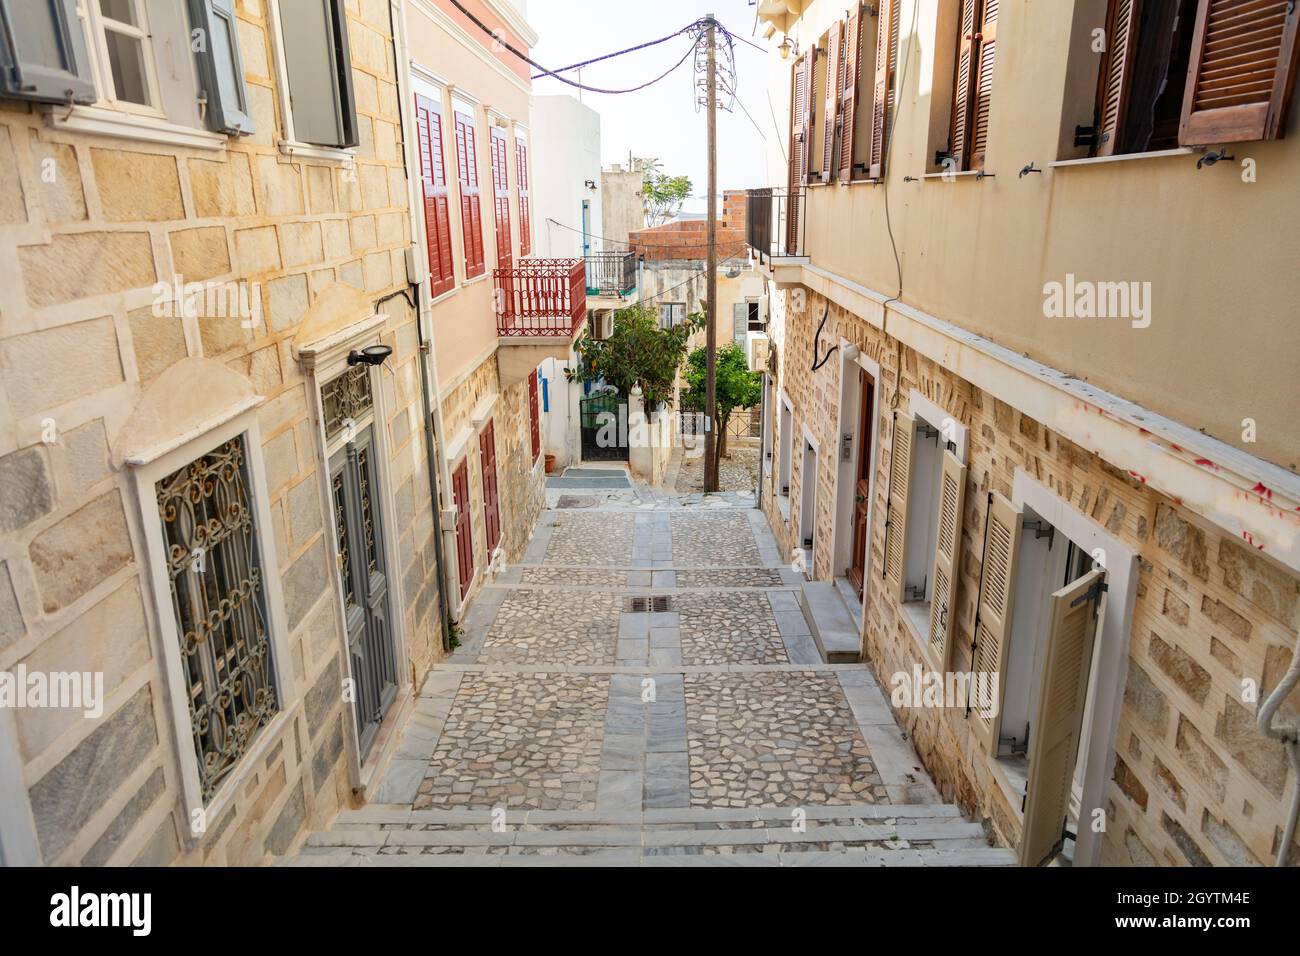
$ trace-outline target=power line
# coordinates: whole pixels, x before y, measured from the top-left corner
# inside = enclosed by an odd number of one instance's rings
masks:
[[[554,73],[566,72],[629,53],[635,52],[644,49],[663,43],[687,32],[693,24],[690,24],[669,35],[634,46],[590,59],[557,69]],[[545,71],[532,76],[531,79],[538,79],[548,75]]]

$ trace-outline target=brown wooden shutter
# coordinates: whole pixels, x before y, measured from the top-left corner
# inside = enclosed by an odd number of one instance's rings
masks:
[[[852,178],[852,167],[855,144],[855,125],[857,121],[858,87],[860,76],[862,9],[860,4],[856,4],[846,23],[844,49],[844,64],[840,108],[840,156],[838,176],[841,182],[849,182]]]
[[[975,77],[974,60],[976,45],[976,18],[980,0],[961,0],[961,11],[958,32],[958,41],[950,119],[949,151],[953,158],[953,169],[964,169],[969,152],[970,112],[973,101],[973,85]]]
[[[996,47],[996,35],[999,0],[983,0],[983,5],[977,47],[977,65],[972,94],[970,147],[968,170],[984,169],[987,151]]]
[[[935,558],[931,580],[931,611],[927,641],[932,666],[939,671],[948,671],[956,614],[956,591],[959,578],[961,550],[961,532],[967,467],[951,452],[945,450],[940,481]]]
[[[516,138],[517,185],[520,227],[520,256],[526,256],[530,253],[531,237],[531,220],[529,178],[527,147],[524,139]]]
[[[884,565],[886,579],[901,604],[905,598],[906,576],[906,526],[911,474],[915,458],[914,428],[916,423],[911,416],[900,413],[895,416],[893,431],[889,488],[886,521]]]
[[[530,440],[531,460],[535,463],[541,450],[539,402],[538,393],[538,374],[536,368],[529,374],[528,385],[529,415],[530,421]]]
[[[843,23],[836,21],[828,30],[827,55],[825,73],[825,84],[821,178],[822,182],[830,182],[834,175],[833,171],[835,135],[839,110],[839,98],[843,83],[843,60],[841,47],[843,36]]]
[[[1053,594],[1050,600],[1050,626],[1043,669],[1039,677],[1038,707],[1030,731],[1029,776],[1022,837],[1019,849],[1020,864],[1038,867],[1055,851],[1061,841],[1071,793],[1093,645],[1097,623],[1104,611],[1105,593],[1100,588],[1106,573],[1096,568]]]
[[[456,542],[458,573],[459,596],[463,600],[470,586],[474,571],[474,563],[472,537],[472,525],[470,507],[468,469],[468,458],[466,457],[453,473],[452,480],[453,493],[456,509]]]
[[[1125,119],[1131,85],[1133,58],[1135,54],[1141,10],[1143,0],[1111,0],[1106,31],[1106,48],[1100,71],[1097,110],[1097,124],[1098,140],[1094,155],[1099,156],[1114,155]]]
[[[500,510],[494,429],[494,420],[489,420],[481,431],[479,440],[482,489],[483,494],[486,553],[488,562],[500,541]]]
[[[474,119],[470,115],[456,110],[455,117],[463,244],[467,278],[484,273],[484,261],[482,227],[478,178]]]
[[[790,142],[786,220],[786,255],[794,255],[798,247],[800,209],[797,194],[802,182],[805,146],[803,125],[805,86],[804,75],[807,60],[802,57],[793,64],[791,74]]]
[[[454,288],[455,280],[449,218],[449,201],[443,147],[441,114],[439,105],[432,99],[416,94],[416,114],[418,147],[423,196],[424,218],[430,273],[430,296],[435,297]]]
[[[498,127],[493,127],[490,134],[497,258],[497,267],[502,270],[511,268],[513,260],[508,179],[508,142],[505,130]]]
[[[813,140],[815,109],[815,84],[817,68],[818,48],[814,43],[805,55],[802,125],[804,148],[801,155],[802,165],[800,172],[800,184],[810,183],[811,154],[814,147]]]
[[[993,492],[989,507],[980,593],[977,600],[977,619],[972,670],[976,674],[996,675],[998,694],[993,713],[980,709],[972,709],[973,730],[991,755],[996,756],[1001,723],[1001,703],[1004,693],[1006,661],[1010,643],[1014,595],[1023,512],[999,493]]]
[[[1194,146],[1282,138],[1299,62],[1300,44],[1297,40],[1300,7],[1291,0],[1201,0],[1194,32],[1179,135],[1179,145]]]
[[[897,56],[898,34],[899,0],[879,0],[878,29],[872,109],[871,142],[869,160],[869,177],[875,179],[883,177],[888,146],[889,125],[892,121],[894,94],[894,75]]]

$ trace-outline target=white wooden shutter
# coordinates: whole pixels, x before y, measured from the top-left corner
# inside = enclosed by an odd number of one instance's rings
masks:
[[[733,342],[743,346],[748,330],[748,303],[744,302],[733,303]]]
[[[956,592],[960,563],[962,518],[964,503],[966,467],[951,451],[945,451],[940,482],[937,523],[936,550],[931,580],[931,610],[927,640],[932,666],[940,672],[948,669],[956,611]]]
[[[1023,831],[1019,852],[1021,865],[1038,866],[1053,853],[1060,841],[1071,791],[1094,636],[1098,620],[1104,609],[1105,595],[1101,588],[1106,573],[1096,568],[1053,594],[1050,603],[1050,624],[1044,664],[1040,679],[1037,711],[1030,730],[1029,779]]]
[[[997,675],[998,699],[991,715],[984,709],[971,710],[976,736],[981,739],[991,755],[996,755],[1001,722],[1001,700],[1004,688],[1007,655],[1010,643],[1015,582],[1017,572],[1020,535],[1023,512],[998,492],[994,492],[990,500],[982,573],[981,591],[978,597],[973,672]]]
[[[0,96],[47,102],[70,103],[93,103],[97,100],[84,34],[76,9],[76,0],[0,0]]]
[[[325,146],[348,147],[357,145],[356,119],[347,28],[347,15],[341,0],[278,0],[295,138],[302,142]]]
[[[914,419],[908,415],[900,413],[895,416],[893,432],[888,503],[886,520],[884,565],[886,580],[894,590],[898,601],[902,603],[905,598],[906,572],[906,532],[910,479],[915,458]]]
[[[233,0],[190,0],[191,29],[202,32],[204,40],[201,50],[196,51],[202,93],[206,99],[206,124],[211,130],[233,134],[246,134],[254,131],[247,99]]]

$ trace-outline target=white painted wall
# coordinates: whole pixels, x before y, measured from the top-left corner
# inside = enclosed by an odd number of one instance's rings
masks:
[[[546,257],[574,257],[582,255],[582,242],[581,229],[583,200],[590,202],[591,232],[599,236],[602,226],[600,139],[600,115],[568,94],[533,97],[531,119],[533,183],[532,190],[534,218],[532,255]],[[599,240],[592,238],[592,251],[601,251]],[[594,190],[584,186],[588,179],[597,185]],[[558,226],[548,220],[563,224]]]

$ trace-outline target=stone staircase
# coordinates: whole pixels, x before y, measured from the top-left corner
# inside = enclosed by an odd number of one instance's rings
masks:
[[[988,846],[981,825],[965,821],[957,807],[945,804],[814,806],[795,811],[790,808],[735,808],[648,809],[638,812],[513,811],[495,826],[493,810],[414,810],[402,805],[374,805],[341,813],[330,831],[310,834],[298,855],[279,861],[281,866],[1010,866],[1016,863],[1014,851]]]

